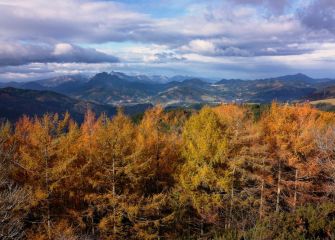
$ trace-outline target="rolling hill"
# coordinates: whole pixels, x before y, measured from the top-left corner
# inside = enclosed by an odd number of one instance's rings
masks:
[[[9,87],[7,88],[0,89],[0,118],[15,121],[24,114],[30,116],[40,116],[46,113],[58,113],[63,114],[68,111],[75,120],[80,122],[82,121],[87,110],[90,109],[94,111],[98,115],[104,112],[109,116],[114,115],[117,111],[116,107],[108,105],[102,105],[86,101],[74,99],[61,94],[49,91],[45,91],[18,89]],[[152,105],[134,105],[124,107],[125,114],[132,114],[130,115],[141,113]]]
[[[307,97],[311,100],[317,100],[324,99],[335,98],[335,85],[331,86],[329,86],[320,88],[316,91],[314,92],[309,96]]]

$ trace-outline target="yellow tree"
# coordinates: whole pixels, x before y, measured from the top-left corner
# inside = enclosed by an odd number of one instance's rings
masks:
[[[97,120],[93,111],[89,110],[86,113],[84,121],[80,127],[80,133],[79,140],[77,148],[77,158],[75,164],[77,171],[76,177],[74,179],[74,189],[77,200],[78,198],[80,208],[79,212],[81,212],[78,217],[82,222],[82,227],[91,234],[95,236],[98,222],[97,222],[95,217],[97,208],[91,200],[89,196],[94,192],[97,184],[94,177],[95,172],[98,165],[95,154],[97,147],[97,133],[99,129],[103,127],[103,123],[102,118]]]
[[[274,205],[277,212],[282,208],[289,208],[295,209],[298,201],[298,192],[303,198],[304,191],[308,191],[309,188],[313,188],[313,184],[315,177],[319,174],[316,167],[316,147],[313,134],[313,130],[317,124],[317,120],[322,113],[312,108],[308,105],[299,105],[295,106],[285,105],[281,105],[273,103],[269,113],[262,119],[261,123],[263,127],[263,139],[269,153],[269,157],[272,161],[272,170],[275,175],[276,183],[275,198]]]
[[[82,177],[80,173],[81,159],[79,156],[80,152],[80,130],[76,123],[70,120],[66,133],[59,135],[57,139],[58,143],[55,151],[58,159],[53,166],[51,173],[53,177],[53,181],[50,187],[57,200],[58,209],[57,214],[61,223],[54,224],[59,226],[64,224],[65,219],[70,222],[79,226],[83,227],[81,211],[83,207],[83,193],[84,188],[80,185]]]
[[[11,173],[11,166],[13,165],[16,147],[17,147],[14,141],[13,142],[12,131],[11,126],[9,122],[5,122],[7,123],[1,123],[0,126],[0,157],[1,173],[1,177],[5,179],[8,179]]]
[[[134,127],[130,119],[120,111],[111,120],[102,115],[103,126],[102,126],[96,131],[96,150],[94,154],[96,163],[91,181],[93,183],[93,187],[96,191],[89,196],[89,198],[98,208],[98,210],[101,214],[101,219],[99,223],[99,228],[103,235],[104,236],[111,236],[116,239],[119,238],[126,237],[127,227],[122,225],[125,219],[125,209],[124,205],[130,192],[129,191],[129,180],[125,172],[128,165],[135,146],[134,141],[135,134]]]
[[[176,128],[172,126],[167,114],[165,114],[162,108],[158,106],[146,112],[141,122],[137,127],[135,142],[135,151],[133,155],[131,164],[126,171],[130,178],[132,195],[130,195],[128,203],[128,213],[133,224],[138,237],[145,239],[155,239],[163,236],[163,229],[169,226],[173,218],[173,212],[171,208],[168,204],[169,193],[175,182],[173,175],[180,162],[180,141],[175,131]]]
[[[26,217],[30,198],[30,191],[14,182],[12,178],[12,172],[15,165],[15,157],[16,143],[13,138],[11,125],[8,123],[0,123],[0,239],[8,240],[13,239],[22,239],[24,236],[24,218]]]
[[[255,217],[255,211],[254,206],[258,200],[257,201],[258,191],[258,183],[256,171],[257,165],[255,162],[260,156],[260,148],[255,152],[254,146],[259,138],[257,132],[258,130],[252,115],[247,106],[232,104],[223,104],[213,109],[213,110],[218,116],[221,126],[224,126],[224,135],[229,144],[227,146],[225,158],[228,166],[227,173],[229,173],[230,181],[229,194],[224,194],[224,199],[229,202],[229,207],[226,207],[227,222],[226,226],[230,228],[245,228],[247,224],[254,221]]]
[[[230,191],[231,183],[231,176],[229,167],[229,163],[227,159],[228,151],[228,141],[226,133],[227,127],[220,120],[217,114],[208,107],[204,107],[199,114],[194,115],[186,122],[183,133],[183,154],[185,158],[185,162],[180,173],[180,183],[184,192],[185,197],[184,201],[189,201],[196,214],[200,217],[200,234],[204,235],[204,222],[212,223],[218,220],[220,211],[225,206],[222,201],[223,195]]]
[[[25,182],[32,187],[35,201],[31,204],[36,208],[35,216],[38,220],[41,214],[43,217],[42,221],[45,225],[45,229],[48,239],[52,239],[51,225],[52,223],[51,208],[52,191],[51,186],[53,181],[52,170],[57,161],[56,150],[58,146],[57,136],[63,131],[69,118],[67,114],[63,120],[59,120],[58,115],[51,115],[47,114],[40,118],[36,118],[30,121],[28,118],[24,118],[17,123],[15,135],[19,143],[18,156],[18,165],[22,167],[25,177],[26,175]]]
[[[314,126],[312,126],[313,132],[313,139],[315,143],[315,149],[317,153],[315,161],[313,165],[313,169],[319,171],[324,174],[320,178],[315,180],[318,182],[319,189],[314,192],[323,193],[322,195],[333,200],[335,199],[335,187],[334,183],[335,175],[335,114],[332,112],[323,112],[317,120]]]

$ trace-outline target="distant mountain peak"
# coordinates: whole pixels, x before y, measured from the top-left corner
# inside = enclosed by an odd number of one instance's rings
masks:
[[[289,80],[287,81],[293,80],[297,80],[310,81],[314,80],[314,79],[302,73],[296,73],[298,74],[289,75],[281,76],[276,78],[276,79],[283,80]]]
[[[186,79],[182,81],[183,83],[194,84],[206,84],[206,82],[198,78],[193,78],[189,79]]]
[[[106,80],[106,81],[114,79],[120,79],[118,80],[125,79],[119,74],[104,72],[100,72],[102,73],[98,73],[91,78],[91,82],[93,80]]]
[[[101,73],[97,73],[93,78],[95,78],[108,77],[112,75],[106,72],[99,72]]]
[[[288,75],[286,76],[294,76],[299,78],[303,78],[314,79],[305,74],[301,73],[296,73],[298,74]]]
[[[294,74],[295,76],[300,77],[310,77],[305,74],[301,73],[296,73],[298,74]]]

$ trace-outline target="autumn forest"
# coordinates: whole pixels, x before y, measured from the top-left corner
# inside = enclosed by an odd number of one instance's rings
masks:
[[[141,118],[133,119],[119,111],[112,119],[105,115],[97,116],[91,111],[87,112],[84,122],[79,124],[72,120],[70,114],[58,115],[47,114],[42,117],[29,118],[24,116],[16,123],[2,122],[0,129],[0,239],[32,239],[36,240],[61,239],[253,239],[335,239],[335,113],[318,111],[307,104],[292,105],[274,103],[257,114],[249,105],[222,105],[215,107],[204,107],[199,111],[174,110],[166,111],[160,106],[147,110]]]

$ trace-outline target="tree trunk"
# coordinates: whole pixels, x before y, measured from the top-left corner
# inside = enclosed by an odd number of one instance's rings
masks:
[[[49,184],[48,167],[49,166],[48,159],[48,152],[46,146],[44,150],[45,166],[45,183],[47,195],[46,202],[47,200],[47,231],[48,239],[51,239],[51,230],[50,213],[50,205],[49,198],[50,194],[49,189]]]
[[[191,239],[191,218],[189,215],[188,220],[188,239]]]
[[[260,204],[259,213],[259,218],[262,219],[263,213],[263,201],[264,195],[263,197],[264,191],[264,179],[262,179],[261,188]]]
[[[232,214],[233,212],[233,208],[234,192],[234,177],[236,168],[234,166],[233,170],[233,174],[232,172],[233,178],[231,188],[231,199],[230,204],[229,219],[229,223],[228,228],[232,227],[231,226],[231,225],[233,218]]]
[[[116,223],[115,225],[116,219],[116,208],[115,203],[116,197],[115,192],[116,194],[115,187],[115,159],[113,156],[112,165],[112,191],[114,200],[113,209],[113,233],[115,237],[116,233]]]
[[[264,195],[264,186],[265,182],[263,177],[261,184],[261,188],[260,203],[259,214],[259,218],[262,219],[263,213],[263,203],[264,199],[263,201]],[[262,169],[264,172],[264,158],[262,161]]]
[[[280,197],[281,189],[281,184],[280,186],[281,180],[281,165],[279,161],[278,168],[279,166],[278,172],[278,176],[277,191],[276,207],[276,212],[279,212]]]
[[[204,234],[204,225],[203,221],[204,221],[202,216],[201,216],[200,231],[200,236],[203,236]],[[203,207],[201,207],[201,215],[203,215]]]
[[[293,211],[297,210],[296,209],[297,201],[297,190],[298,174],[298,169],[296,169],[295,172],[295,177],[294,192],[294,198],[293,207]]]

